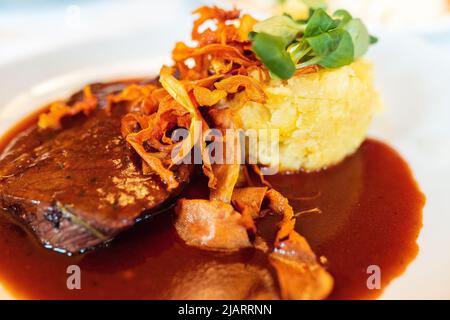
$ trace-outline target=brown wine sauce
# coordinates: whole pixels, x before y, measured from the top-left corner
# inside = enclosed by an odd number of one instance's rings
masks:
[[[118,237],[107,247],[75,257],[71,257],[43,248],[29,231],[12,221],[6,211],[0,210],[0,283],[13,297],[29,299],[245,299],[269,286],[278,290],[276,276],[263,252],[255,249],[248,249],[233,253],[210,252],[188,247],[178,238],[173,226],[173,212],[168,211],[141,223]],[[288,197],[296,212],[302,212],[298,219],[296,228],[308,241],[318,257],[324,257],[325,267],[334,276],[335,284],[330,299],[364,299],[377,298],[391,281],[402,274],[418,252],[417,240],[422,224],[422,211],[425,199],[413,177],[408,165],[395,150],[380,142],[368,138],[357,152],[336,166],[319,172],[272,176],[268,178],[274,187]],[[67,286],[67,268],[71,265],[78,265],[81,271],[81,289],[69,290]],[[20,132],[36,120],[35,114],[6,134],[0,144],[1,151]],[[206,192],[206,180],[199,176],[193,179],[184,196],[193,197]],[[367,270],[372,264],[381,268],[381,289],[368,289],[367,280],[371,273]],[[262,232],[273,231],[273,222],[263,221],[258,224]]]

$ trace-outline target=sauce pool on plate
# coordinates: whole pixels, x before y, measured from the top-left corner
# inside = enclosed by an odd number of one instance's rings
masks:
[[[0,282],[13,297],[31,299],[216,299],[277,298],[278,286],[274,271],[270,266],[264,253],[254,249],[248,249],[233,253],[210,252],[188,247],[179,239],[173,226],[173,213],[168,211],[141,223],[120,236],[107,247],[82,255],[70,257],[43,248],[29,232],[12,220],[7,212],[2,210],[0,214]],[[330,299],[362,299],[378,297],[390,282],[401,274],[418,253],[418,247],[416,241],[422,225],[422,210],[425,200],[406,162],[390,147],[380,142],[370,139],[365,141],[358,151],[337,166],[318,172],[272,176],[268,178],[274,187],[288,197],[299,217],[296,228],[308,241],[334,278],[336,283]],[[72,265],[79,265],[81,272],[81,289],[70,290],[67,285],[68,269]],[[183,196],[197,195],[205,193],[205,178],[195,177]],[[370,290],[366,282],[371,275],[372,265],[381,269],[381,289]],[[5,136],[1,144],[2,150],[14,136],[28,127],[36,118],[31,117]],[[261,229],[269,234],[274,230],[274,221],[260,221]]]

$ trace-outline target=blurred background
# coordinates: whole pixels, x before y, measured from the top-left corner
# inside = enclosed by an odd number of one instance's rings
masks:
[[[212,3],[220,5],[236,4],[258,15],[264,16],[271,12],[280,12],[287,11],[295,16],[304,13],[304,5],[302,0],[246,0],[230,1],[222,0],[210,1],[188,0],[38,0],[0,0],[0,64],[4,64],[18,59],[56,49],[66,45],[124,35],[143,34],[142,42],[154,41],[154,54],[167,52],[175,39],[186,39],[189,34],[191,17],[190,12],[196,7],[205,3]],[[332,9],[338,7],[348,8],[355,15],[364,18],[373,30],[380,32],[393,32],[418,37],[434,45],[450,51],[450,0],[327,0]]]

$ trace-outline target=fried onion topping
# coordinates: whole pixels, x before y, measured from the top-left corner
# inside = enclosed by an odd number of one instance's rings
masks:
[[[83,96],[82,100],[74,104],[73,106],[69,106],[66,102],[60,101],[55,102],[50,105],[48,113],[44,113],[39,116],[38,125],[41,129],[61,129],[62,127],[61,121],[64,117],[69,116],[74,116],[80,113],[85,113],[83,114],[88,115],[97,108],[98,101],[95,95],[93,95],[90,86],[86,86],[83,90]]]

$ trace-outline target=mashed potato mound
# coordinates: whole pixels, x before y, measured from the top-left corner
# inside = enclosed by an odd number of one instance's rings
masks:
[[[260,132],[269,131],[275,129],[279,129],[279,158],[273,151],[273,142],[267,142],[266,137],[260,134],[258,138],[264,143],[259,142],[258,148],[250,148],[249,152],[251,156],[257,157],[259,163],[266,165],[278,165],[281,171],[297,170],[301,169],[309,171],[321,169],[336,164],[355,151],[364,140],[367,130],[373,116],[381,107],[380,99],[374,87],[372,64],[361,60],[335,70],[322,70],[316,73],[297,76],[286,81],[276,80],[271,80],[264,89],[268,98],[266,104],[248,102],[240,107],[237,102],[231,105],[235,112],[237,123],[244,129],[256,129]]]

